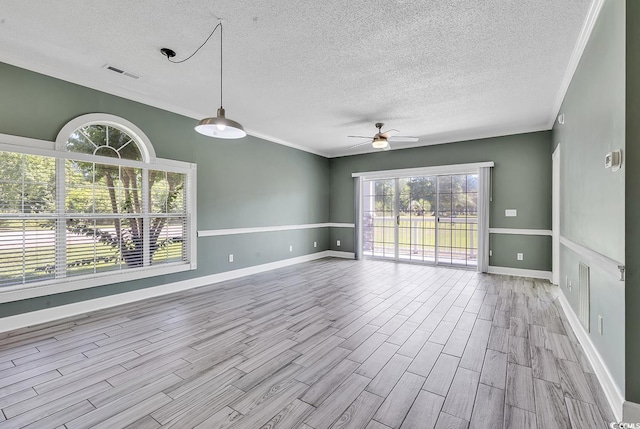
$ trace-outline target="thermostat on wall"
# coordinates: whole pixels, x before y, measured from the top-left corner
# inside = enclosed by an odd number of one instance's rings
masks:
[[[614,172],[619,170],[621,168],[622,160],[622,155],[621,150],[617,150],[606,154],[605,159],[605,168],[611,168]]]

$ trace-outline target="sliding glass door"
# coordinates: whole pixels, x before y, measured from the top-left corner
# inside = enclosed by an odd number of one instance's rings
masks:
[[[365,256],[395,260],[450,265],[477,266],[478,229],[477,224],[478,178],[477,174],[465,174],[461,175],[441,175],[367,180],[363,180],[362,197],[362,251]]]
[[[478,197],[478,174],[452,175],[438,176],[438,193],[437,216],[438,242],[438,264],[456,265],[477,266],[478,250],[478,213],[477,209]]]

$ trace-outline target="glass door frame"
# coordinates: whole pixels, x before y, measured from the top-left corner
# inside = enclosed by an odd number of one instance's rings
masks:
[[[387,180],[394,179],[394,257],[375,256],[375,252],[372,249],[372,255],[367,257],[406,262],[418,262],[416,261],[405,261],[400,258],[399,239],[399,221],[400,202],[399,181],[403,178],[454,175],[479,175],[481,167],[494,167],[494,162],[486,162],[430,167],[355,173],[351,176],[358,179],[359,188],[356,193],[357,219],[356,241],[359,247],[356,252],[358,257],[363,256],[362,243],[364,236],[362,229],[362,224],[364,219],[362,210],[364,198],[362,185],[364,181]],[[440,243],[440,225],[439,219],[440,209],[439,192],[440,194],[439,184],[436,177],[436,183],[435,238],[434,262],[424,260],[424,252],[422,263],[445,266],[438,257]],[[446,266],[459,267],[465,266],[451,263]],[[478,208],[477,214],[479,226],[481,213]],[[478,253],[480,252],[479,239],[476,244]],[[481,233],[478,227],[477,234]],[[488,217],[485,222],[488,224]]]

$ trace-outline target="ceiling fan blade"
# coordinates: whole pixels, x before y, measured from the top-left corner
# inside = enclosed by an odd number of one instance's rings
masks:
[[[380,133],[378,133],[382,136],[388,138],[390,137],[390,133],[395,132],[400,132],[396,129],[390,129]]]
[[[346,136],[349,138],[361,138],[372,139],[372,137],[370,136]]]
[[[416,142],[420,139],[418,137],[410,136],[393,136],[388,139],[388,140],[394,142],[405,142],[407,143],[412,142]]]
[[[350,146],[349,145],[349,149],[355,148],[358,147],[365,145],[371,144],[371,141],[368,141],[360,143]]]

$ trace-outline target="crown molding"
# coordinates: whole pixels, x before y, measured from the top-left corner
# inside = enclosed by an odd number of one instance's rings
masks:
[[[548,126],[550,130],[553,126],[559,113],[570,85],[587,45],[604,4],[606,0],[593,0],[580,32],[568,64],[548,121]]]

